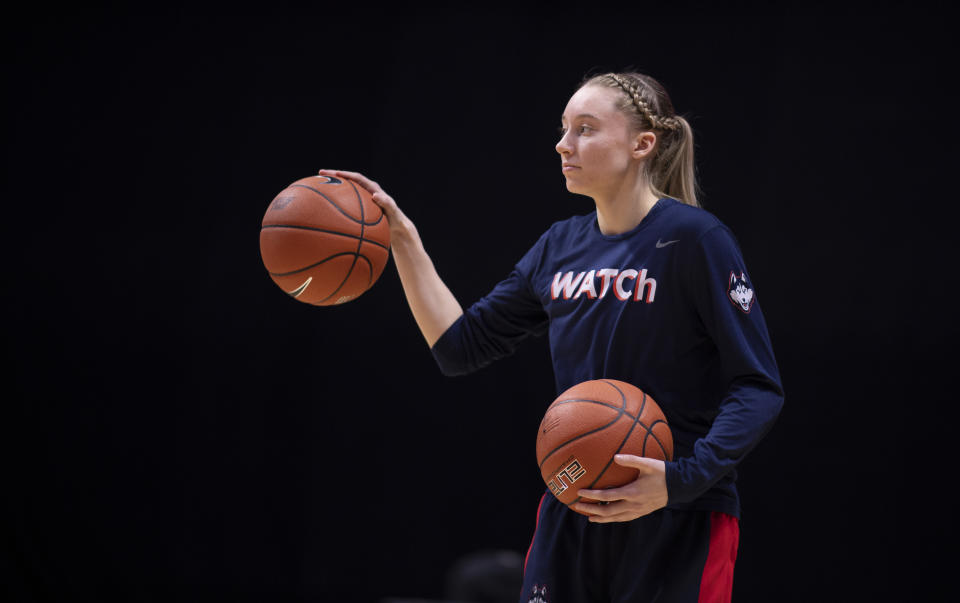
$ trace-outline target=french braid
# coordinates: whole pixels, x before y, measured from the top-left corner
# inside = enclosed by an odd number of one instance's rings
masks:
[[[649,104],[643,97],[638,86],[627,81],[618,74],[609,74],[609,77],[619,85],[628,95],[637,109],[656,129],[669,130],[673,131],[682,127],[679,121],[676,117],[663,117],[658,115],[650,108]]]
[[[581,87],[592,85],[614,89],[623,93],[617,103],[618,109],[626,114],[632,125],[638,131],[653,130],[659,132],[655,152],[643,165],[644,172],[655,194],[674,198],[693,206],[699,206],[694,161],[693,130],[683,117],[676,114],[668,94],[661,84],[652,77],[636,72],[608,73],[587,78],[582,82]]]

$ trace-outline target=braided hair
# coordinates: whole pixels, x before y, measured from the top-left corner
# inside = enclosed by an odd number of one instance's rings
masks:
[[[688,204],[698,206],[693,150],[693,132],[687,120],[675,113],[671,100],[662,85],[652,77],[634,72],[602,74],[585,79],[581,86],[600,86],[618,90],[622,93],[618,106],[628,117],[636,130],[657,132],[657,148],[651,160],[644,163],[648,178],[655,194],[662,197],[671,197]]]

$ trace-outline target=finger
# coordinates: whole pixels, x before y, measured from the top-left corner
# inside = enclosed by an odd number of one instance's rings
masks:
[[[395,201],[389,195],[384,192],[380,191],[372,194],[372,199],[379,205],[388,205],[392,204],[395,205]]]
[[[597,501],[602,501],[606,502],[623,500],[625,497],[620,488],[610,488],[612,489],[600,490],[581,490],[577,492],[578,496],[585,499],[591,499]]]
[[[579,502],[571,505],[571,508],[591,516],[608,516],[623,513],[623,509],[611,509],[609,505],[605,505],[583,502]]]
[[[318,169],[318,174],[323,175],[329,176],[333,176],[351,174],[362,175],[356,172],[350,172],[343,170],[324,168]]]
[[[371,193],[378,192],[382,192],[382,190],[376,182],[371,180],[359,172],[340,170],[331,170],[323,169],[318,172],[323,175],[333,175],[339,177],[347,178],[360,184]]]
[[[582,510],[592,514],[607,516],[622,513],[630,502],[623,500],[619,500],[611,502],[596,502],[589,500],[582,500],[575,504],[582,505]]]
[[[379,206],[383,212],[390,216],[399,211],[396,202],[388,194],[381,192],[373,193],[371,197],[375,204]]]
[[[639,518],[647,514],[646,512],[637,513],[636,511],[631,511],[609,516],[592,516],[588,518],[588,521],[595,523],[603,523],[624,522]]]
[[[655,459],[626,454],[617,454],[614,458],[615,462],[620,465],[637,469],[640,473],[647,474],[656,473],[659,462],[663,462]]]
[[[596,511],[599,505],[591,505],[584,503],[573,503],[569,505],[569,508],[578,512],[592,516]]]

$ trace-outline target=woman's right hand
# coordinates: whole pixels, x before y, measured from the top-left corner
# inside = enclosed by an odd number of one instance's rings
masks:
[[[328,176],[352,180],[370,193],[374,202],[382,209],[388,221],[390,227],[391,241],[400,241],[416,236],[416,229],[414,225],[399,208],[393,198],[385,192],[377,182],[371,180],[360,173],[350,171],[327,169],[320,169],[318,173],[323,176]]]
[[[414,225],[397,206],[396,202],[375,182],[356,172],[322,169],[318,173],[323,176],[347,179],[358,184],[371,193],[373,200],[383,211],[390,225],[391,250],[407,300],[417,323],[428,345],[432,347],[439,338],[463,313],[461,306],[439,276],[421,241]]]

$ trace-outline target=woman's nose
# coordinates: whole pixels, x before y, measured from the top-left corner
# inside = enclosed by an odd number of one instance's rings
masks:
[[[567,140],[567,134],[564,134],[560,139],[556,145],[557,152],[563,156],[568,155],[572,153],[572,149]]]

